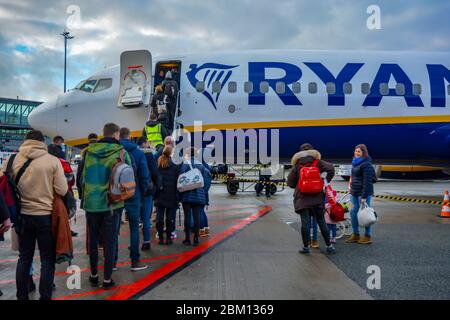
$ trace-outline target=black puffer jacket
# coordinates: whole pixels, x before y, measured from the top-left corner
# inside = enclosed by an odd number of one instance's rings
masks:
[[[356,166],[352,166],[351,184],[351,188],[350,192],[353,196],[358,197],[360,196],[365,199],[369,196],[373,195],[374,191],[373,185],[374,177],[375,172],[372,166],[372,160],[370,157],[366,157],[362,163]]]
[[[180,169],[180,165],[174,164],[171,159],[168,168],[162,168],[158,167],[162,182],[162,186],[160,190],[156,193],[155,198],[155,206],[160,206],[168,208],[174,208],[178,207],[179,197],[177,187],[177,181],[179,174]]]

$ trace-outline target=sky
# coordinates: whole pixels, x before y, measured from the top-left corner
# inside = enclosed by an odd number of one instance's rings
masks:
[[[121,51],[133,49],[148,49],[154,56],[161,54],[258,49],[297,49],[443,51],[450,52],[450,0],[269,0],[180,0],[114,1],[110,0],[68,1],[33,0],[10,1],[0,0],[0,97],[17,98],[44,101],[63,92],[64,56],[64,40],[60,34],[65,30],[76,37],[68,42],[67,88],[72,88],[98,70],[118,64]],[[380,11],[380,29],[369,29],[366,22],[374,14],[366,11],[370,5],[377,5]]]

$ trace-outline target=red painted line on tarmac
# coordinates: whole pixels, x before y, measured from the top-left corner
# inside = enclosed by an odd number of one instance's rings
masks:
[[[249,224],[264,215],[273,208],[270,206],[266,206],[262,209],[245,219],[241,220],[238,224],[234,225],[222,232],[213,236],[208,240],[191,250],[181,254],[179,258],[166,264],[139,280],[126,286],[121,286],[118,291],[118,292],[108,297],[107,300],[126,300],[131,298],[138,294],[162,278],[175,271],[185,265],[193,259],[206,252],[207,250],[221,242],[234,233],[242,229]]]

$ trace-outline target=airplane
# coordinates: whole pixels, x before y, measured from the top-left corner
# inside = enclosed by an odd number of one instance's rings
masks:
[[[152,58],[148,51],[141,50],[146,56],[139,55],[138,60],[147,64],[144,89],[151,93],[157,81],[159,72],[176,68],[179,72],[179,91],[178,107],[181,113],[175,120],[185,128],[192,131],[194,121],[203,121],[203,131],[210,129],[224,130],[241,129],[279,129],[279,155],[281,163],[288,163],[301,144],[309,142],[321,152],[324,159],[338,163],[347,163],[352,159],[354,146],[361,143],[366,144],[375,163],[429,165],[450,168],[450,52],[354,51],[274,50],[260,50],[172,55]],[[29,124],[49,136],[62,135],[70,146],[86,146],[88,133],[94,132],[101,134],[103,125],[108,121],[130,128],[134,137],[140,136],[149,112],[147,104],[132,105],[120,104],[120,98],[124,91],[124,71],[142,66],[133,66],[134,61],[131,60],[97,72],[68,92],[57,96],[37,107],[29,116]]]

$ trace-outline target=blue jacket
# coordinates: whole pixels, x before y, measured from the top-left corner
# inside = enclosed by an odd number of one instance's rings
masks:
[[[137,183],[135,195],[132,199],[140,198],[142,194],[144,194],[148,187],[149,181],[149,172],[145,155],[143,151],[139,149],[136,144],[129,140],[121,139],[120,142],[124,147],[127,152],[129,153],[132,158],[133,168],[135,170],[136,180],[136,185]]]
[[[196,168],[200,170],[202,174],[204,181],[204,187],[180,193],[180,200],[183,202],[187,202],[194,203],[202,205],[207,205],[207,193],[210,187],[212,178],[210,173],[205,167],[202,163],[197,160],[191,159],[192,168]],[[184,161],[180,169],[180,174],[187,172],[191,170],[188,162]]]
[[[373,184],[374,176],[375,172],[372,165],[372,160],[370,157],[366,157],[362,163],[356,166],[352,166],[352,174],[351,179],[352,179],[350,192],[353,196],[357,197],[361,196],[362,198],[366,198],[373,195],[374,191]]]
[[[146,194],[146,196],[150,196],[154,197],[157,191],[161,186],[162,181],[160,180],[162,179],[159,172],[155,158],[152,152],[147,152],[143,149],[147,162],[147,164],[149,172],[149,178],[153,183],[153,189],[151,193],[152,194]]]

